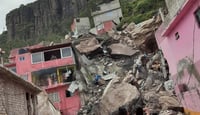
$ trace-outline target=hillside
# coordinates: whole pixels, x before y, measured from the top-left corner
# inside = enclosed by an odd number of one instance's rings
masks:
[[[70,25],[72,21],[73,17],[83,16],[87,16],[91,18],[90,13],[91,9],[95,9],[98,4],[108,2],[111,0],[39,0],[29,4],[25,6],[23,5],[7,14],[6,20],[7,30],[0,35],[0,47],[4,49],[7,53],[5,56],[7,57],[10,50],[17,47],[20,47],[34,44],[44,40],[47,41],[57,41],[61,39],[66,33],[70,31]],[[138,23],[147,19],[155,15],[160,7],[165,7],[165,3],[164,0],[120,0],[124,18],[122,19],[122,23],[118,26],[121,27],[125,23],[133,22]]]
[[[38,0],[37,2],[31,3],[27,5],[22,5],[18,8],[8,13],[6,17],[6,24],[8,32],[8,38],[13,39],[19,38],[22,39],[34,39],[39,37],[42,35],[47,35],[53,33],[57,33],[64,34],[68,32],[66,31],[69,31],[70,22],[71,24],[73,17],[77,17],[81,10],[86,8],[87,1],[85,0]]]

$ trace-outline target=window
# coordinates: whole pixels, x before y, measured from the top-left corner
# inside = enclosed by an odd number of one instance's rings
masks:
[[[42,69],[38,71],[32,72],[31,74],[32,78],[32,82],[38,86],[43,87],[44,87],[57,84],[60,82],[57,74],[57,69],[56,67],[54,68]]]
[[[24,56],[20,56],[19,59],[20,61],[24,61],[25,59],[25,57]]]
[[[49,93],[48,96],[50,100],[50,101],[55,102],[59,102],[60,101],[58,92],[53,92],[55,93]]]
[[[56,50],[52,50],[44,52],[44,60],[47,61],[51,60],[60,59],[61,57],[60,50],[58,49]]]
[[[49,84],[49,80],[48,82],[49,75],[48,74],[44,74],[40,72],[38,73],[34,73],[33,71],[32,78],[32,82],[38,86],[42,87],[43,86],[48,86]]]
[[[69,91],[67,90],[65,91],[66,97],[71,97],[72,95],[73,94]]]
[[[199,26],[200,28],[200,7],[198,7],[198,8],[194,13],[196,19]]]
[[[14,72],[16,72],[16,67],[11,67],[10,70]]]
[[[62,75],[62,79],[64,83],[68,82],[72,82],[74,80],[73,73],[74,72],[73,69],[67,68],[69,69],[65,69],[61,70]]]
[[[177,41],[180,37],[179,33],[177,32],[176,31],[175,36],[175,37]]]
[[[101,9],[98,5],[96,8],[96,11],[100,11]]]
[[[20,76],[25,80],[28,81],[28,75],[27,74],[25,75]]]
[[[71,50],[71,48],[67,47],[69,48],[65,48],[61,49],[62,55],[62,57],[68,57],[72,55]]]
[[[50,73],[51,84],[57,84],[58,82],[58,77],[56,73],[52,73],[51,75]]]
[[[77,17],[76,22],[80,22],[80,19],[78,18]]]
[[[41,52],[37,53],[33,53],[32,56],[32,63],[36,63],[44,61],[43,60],[43,53]]]
[[[23,54],[28,53],[28,50],[26,49],[22,49],[24,48],[18,50],[18,54]]]

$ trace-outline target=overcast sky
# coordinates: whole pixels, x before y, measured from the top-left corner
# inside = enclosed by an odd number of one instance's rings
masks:
[[[2,31],[6,29],[5,21],[6,15],[7,13],[16,8],[17,8],[22,4],[27,5],[25,4],[30,3],[37,0],[0,0],[0,33],[1,35]]]

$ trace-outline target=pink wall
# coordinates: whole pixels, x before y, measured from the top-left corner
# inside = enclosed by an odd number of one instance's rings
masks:
[[[186,59],[186,56],[192,60],[193,60],[193,53],[194,55],[194,63],[196,68],[200,73],[200,52],[199,54],[200,48],[200,38],[199,40],[200,32],[200,27],[199,27],[194,15],[195,10],[199,7],[200,1],[198,0],[188,0],[187,2],[191,4],[189,5],[186,4],[185,9],[186,10],[181,10],[184,12],[179,13],[175,19],[173,21],[177,23],[171,23],[170,27],[174,27],[167,30],[167,34],[163,33],[165,30],[162,24],[155,34],[156,36],[157,42],[159,46],[162,50],[166,59],[167,59],[170,69],[171,76],[175,83],[175,87],[176,93],[179,98],[184,106],[185,107],[193,111],[197,111],[200,112],[200,108],[199,104],[200,102],[200,98],[198,92],[200,88],[199,86],[199,82],[197,81],[196,77],[200,77],[200,76],[198,76],[190,75],[186,69],[184,73],[184,76],[178,78],[177,69],[178,64],[180,60],[185,59]],[[186,84],[189,88],[189,93],[188,91],[181,93],[180,92],[178,86],[178,84],[182,84],[182,83]],[[180,37],[178,40],[176,40],[175,33],[178,32]],[[181,18],[179,14],[183,15]],[[177,19],[181,19],[179,20],[177,22]]]
[[[28,81],[32,82],[31,76],[31,72],[36,71],[43,69],[48,69],[48,68],[64,66],[69,65],[74,65],[75,63],[75,61],[73,53],[72,52],[72,56],[59,59],[51,60],[43,62],[32,64],[31,57],[31,53],[20,54],[20,56],[17,52],[19,51],[16,51],[14,61],[16,62],[17,74],[22,75],[28,75]],[[46,88],[47,93],[55,92],[59,92],[60,100],[60,101],[61,102],[53,104],[60,110],[62,110],[63,114],[64,115],[77,115],[77,113],[80,108],[80,100],[78,92],[75,92],[73,96],[71,97],[65,97],[65,91],[69,86],[70,85],[65,85],[62,83],[54,86],[50,86]],[[23,58],[21,61],[20,58]]]
[[[66,97],[65,94],[65,90],[67,90],[69,86],[70,85],[63,85],[61,86],[49,89],[46,89],[47,93],[59,92],[60,102],[61,103],[54,103],[54,104],[58,110],[59,108],[63,113],[63,115],[77,115],[77,113],[80,108],[80,98],[78,92],[75,92],[73,96],[71,97]]]
[[[28,75],[28,81],[32,82],[31,76],[31,72],[36,71],[43,69],[46,69],[54,67],[58,67],[67,65],[71,65],[75,64],[74,56],[72,53],[72,56],[59,59],[51,60],[43,62],[32,64],[31,58],[31,54],[29,53],[24,53],[26,54],[16,55],[15,62],[16,62],[17,74],[22,75]],[[20,62],[20,57],[24,57],[24,60],[21,60]]]
[[[17,71],[18,74],[22,75],[30,71],[31,64],[29,63],[31,63],[30,54],[29,53],[25,53],[27,54],[16,55],[16,61],[15,59]],[[24,57],[24,60],[21,60],[20,62],[20,57]]]
[[[39,63],[33,64],[31,66],[31,71],[35,71],[40,70],[45,68],[58,67],[66,65],[72,65],[76,63],[74,63],[74,59],[71,55],[71,57],[63,58],[61,59],[51,60]]]
[[[184,13],[185,15],[181,19],[171,31],[167,36],[161,36],[162,33],[157,31],[156,35],[157,41],[164,54],[167,59],[168,57],[168,63],[173,66],[176,66],[179,60],[184,58],[187,56],[192,57],[193,51],[193,39],[194,37],[195,43],[194,41],[195,55],[195,61],[198,61],[200,58],[200,53],[196,53],[199,51],[200,47],[198,44],[200,41],[198,38],[198,36],[200,33],[200,28],[199,28],[194,16],[193,12],[197,9],[198,5],[197,1],[195,1],[195,2],[191,9]],[[175,33],[178,32],[179,32],[180,37],[177,41],[175,38]],[[172,71],[175,69],[170,70],[170,71],[172,75],[176,74],[176,71]],[[193,37],[193,33],[193,32],[195,33]],[[164,39],[162,40],[159,39]]]
[[[30,54],[29,53],[25,53],[27,54],[16,55],[15,62],[16,62],[16,66],[17,74],[22,75],[26,75],[31,76],[30,69],[31,71],[30,67],[31,69],[31,65],[30,62],[31,64]],[[21,60],[20,62],[20,56],[22,58],[23,56],[24,60]],[[31,77],[28,77],[28,81],[31,81]]]

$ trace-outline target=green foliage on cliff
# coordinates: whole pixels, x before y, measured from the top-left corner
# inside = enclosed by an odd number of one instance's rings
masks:
[[[159,8],[165,8],[165,0],[120,0],[121,5],[124,18],[123,17],[121,25],[125,24],[123,23],[128,23],[133,22],[137,23],[141,22],[150,18],[157,13]]]

